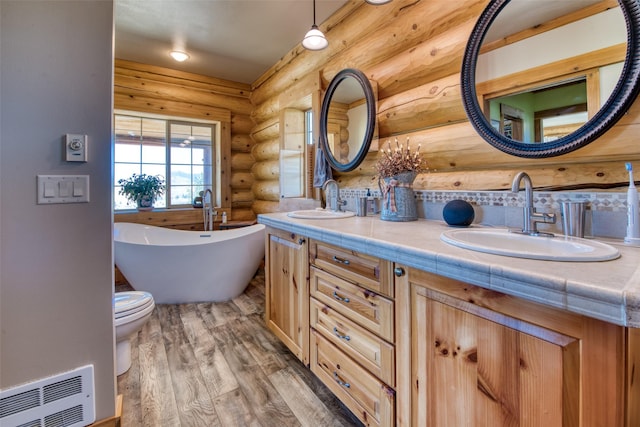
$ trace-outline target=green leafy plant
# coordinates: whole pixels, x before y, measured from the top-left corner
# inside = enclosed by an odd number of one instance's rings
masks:
[[[124,196],[129,200],[136,203],[139,206],[143,206],[146,204],[141,202],[146,201],[148,206],[153,205],[157,198],[163,194],[165,190],[164,180],[161,176],[157,175],[156,176],[144,174],[145,173],[139,175],[134,173],[130,178],[118,180],[118,183],[121,187],[119,194]]]

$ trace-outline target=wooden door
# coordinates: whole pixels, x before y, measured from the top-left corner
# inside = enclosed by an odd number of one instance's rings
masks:
[[[265,307],[265,318],[268,328],[285,343],[288,347],[305,365],[309,365],[309,278],[308,255],[308,242],[305,237],[295,234],[272,229],[268,229],[266,240],[266,255],[265,294],[266,298]]]

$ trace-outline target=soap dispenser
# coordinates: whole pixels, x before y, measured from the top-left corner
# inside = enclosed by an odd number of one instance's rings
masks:
[[[375,201],[371,192],[369,188],[367,188],[366,198],[367,200],[366,204],[367,210],[367,215],[375,214]]]

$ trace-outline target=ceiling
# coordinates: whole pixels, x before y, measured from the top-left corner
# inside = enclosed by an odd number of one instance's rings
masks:
[[[313,23],[313,0],[115,0],[115,58],[155,65],[249,84],[254,82],[300,42]],[[318,26],[348,1],[346,0],[316,0],[316,22]],[[186,62],[178,63],[168,55],[174,49],[185,51],[191,56]]]
[[[155,65],[250,84],[254,82],[289,52],[298,45],[313,23],[313,0],[115,0],[115,58]],[[488,42],[547,21],[557,16],[586,7],[603,0],[537,0],[536,7],[531,8],[532,0],[512,0],[500,13],[484,40]],[[350,0],[316,0],[316,22],[318,26]],[[173,49],[185,51],[191,56],[183,63],[175,62],[168,54]]]

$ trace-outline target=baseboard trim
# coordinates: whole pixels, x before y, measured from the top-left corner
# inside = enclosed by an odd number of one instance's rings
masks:
[[[118,395],[116,399],[116,410],[114,416],[103,420],[97,421],[90,426],[94,427],[121,427],[121,417],[122,413],[123,397],[122,395]]]

